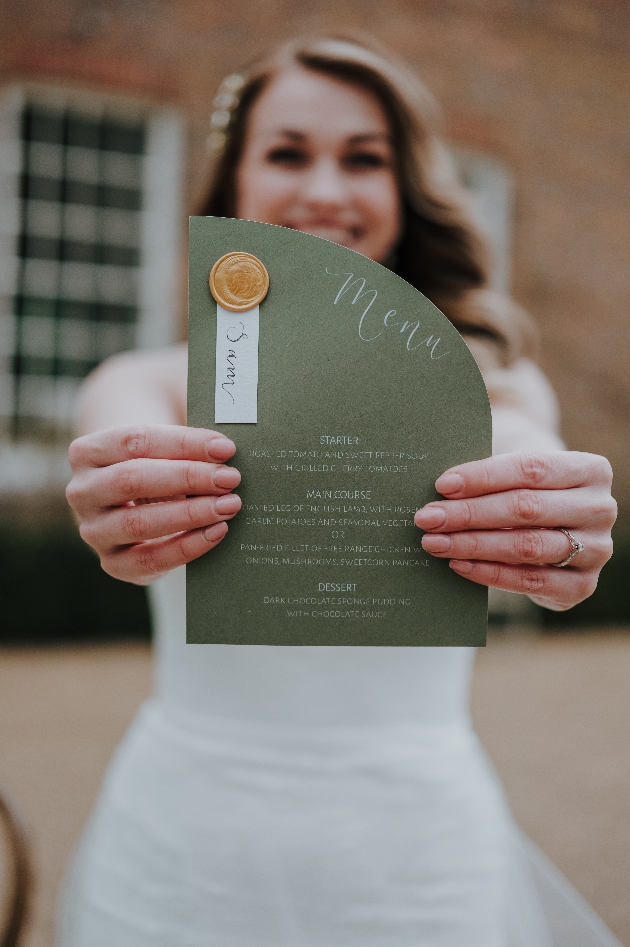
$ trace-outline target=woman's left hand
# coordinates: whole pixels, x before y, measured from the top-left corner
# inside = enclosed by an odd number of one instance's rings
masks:
[[[600,570],[612,554],[611,528],[615,520],[617,507],[611,495],[612,471],[606,458],[588,453],[558,451],[546,453],[521,453],[505,454],[452,467],[438,478],[435,489],[447,499],[429,503],[415,514],[415,524],[426,532],[422,539],[422,547],[434,556],[450,559],[450,568],[476,583],[529,595],[535,603],[556,611],[566,610],[591,595],[596,587]],[[570,540],[559,528],[566,528],[584,547],[566,567],[553,567],[567,558],[572,550]]]

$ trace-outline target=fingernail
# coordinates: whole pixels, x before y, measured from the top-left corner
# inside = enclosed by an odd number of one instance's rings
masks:
[[[214,481],[215,485],[221,488],[232,489],[240,483],[241,477],[239,471],[232,467],[222,467],[215,472],[214,477]]]
[[[441,527],[446,521],[446,513],[444,509],[440,507],[427,506],[422,509],[417,511],[414,518],[417,526],[426,530]]]
[[[463,479],[459,474],[451,473],[445,473],[439,477],[435,483],[436,490],[443,495],[447,495],[459,492],[463,489],[464,483]]]
[[[473,571],[474,567],[474,563],[470,561],[451,559],[449,564],[452,569],[457,572],[464,575],[469,574]]]
[[[427,551],[431,553],[435,552],[436,553],[445,552],[450,549],[452,545],[452,541],[449,536],[441,534],[425,534],[422,538],[421,543],[422,547]]]
[[[212,543],[216,542],[224,536],[228,529],[226,522],[220,522],[209,527],[204,530],[204,536],[207,541]]]
[[[215,512],[221,515],[227,515],[236,513],[241,507],[242,503],[241,499],[237,495],[229,494],[216,499],[214,504]]]
[[[223,437],[212,438],[208,446],[209,456],[220,459],[228,459],[233,456],[236,450],[236,445],[229,438],[221,436]]]

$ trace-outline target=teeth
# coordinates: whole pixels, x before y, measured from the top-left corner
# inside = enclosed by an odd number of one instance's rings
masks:
[[[322,226],[307,226],[301,228],[305,232],[336,242],[346,242],[351,239],[350,233],[345,229]]]

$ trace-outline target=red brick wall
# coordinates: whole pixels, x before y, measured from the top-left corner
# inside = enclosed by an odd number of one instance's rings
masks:
[[[20,77],[111,89],[179,105],[189,116],[188,196],[191,209],[201,186],[210,102],[221,78],[280,39],[305,29],[338,26],[366,27],[413,63],[443,105],[445,130],[452,141],[496,156],[509,166],[515,177],[513,293],[536,317],[542,332],[541,362],[561,398],[564,436],[572,448],[605,453],[615,466],[623,523],[630,529],[630,335],[626,312],[630,299],[630,190],[628,186],[630,147],[630,5],[624,0],[446,0],[243,0],[57,0],[4,0],[0,15],[0,75],[4,81]]]

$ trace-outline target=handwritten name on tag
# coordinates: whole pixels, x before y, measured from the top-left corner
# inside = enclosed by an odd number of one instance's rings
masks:
[[[258,361],[259,326],[259,305],[244,312],[231,312],[217,304],[216,378],[215,391],[215,423],[257,423]]]

